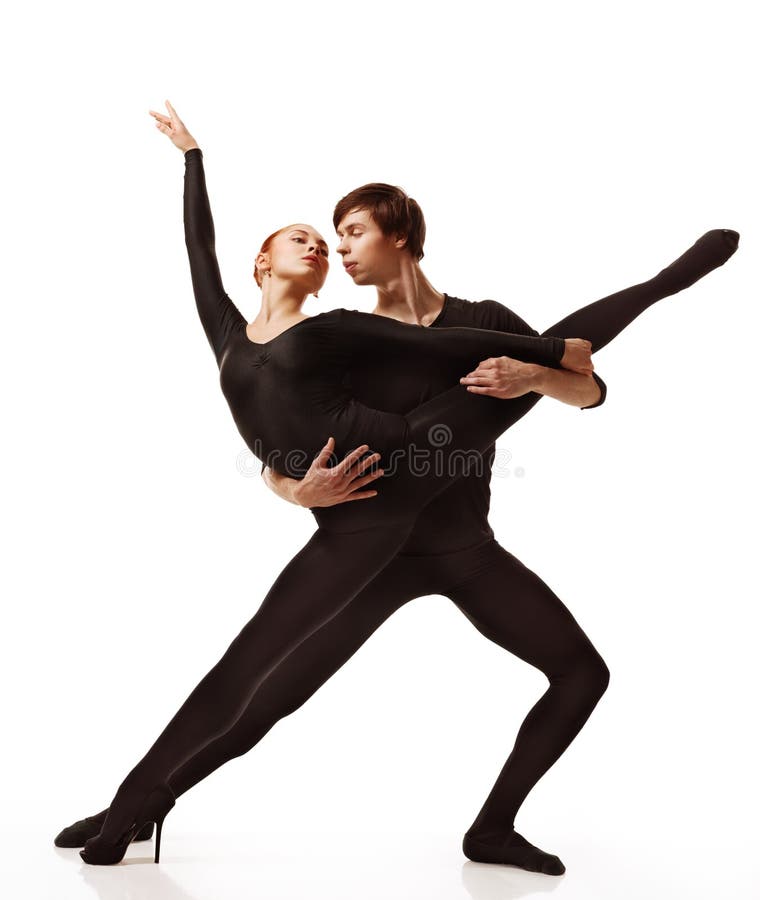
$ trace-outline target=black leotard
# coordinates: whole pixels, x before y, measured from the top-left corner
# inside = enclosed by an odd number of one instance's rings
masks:
[[[292,477],[302,476],[329,436],[335,437],[335,453],[338,459],[363,442],[384,456],[384,494],[359,516],[351,514],[351,527],[368,527],[393,518],[413,516],[434,494],[457,477],[454,470],[423,477],[424,453],[434,450],[441,468],[456,450],[477,451],[485,449],[504,428],[497,421],[481,420],[476,430],[471,424],[480,420],[478,399],[495,400],[470,394],[457,382],[460,375],[485,357],[504,355],[557,368],[565,351],[564,338],[526,336],[468,328],[431,329],[353,310],[337,309],[303,319],[266,343],[251,342],[246,333],[246,321],[225,292],[215,255],[213,222],[206,189],[201,149],[186,151],[184,206],[185,233],[197,310],[220,369],[220,383],[238,429],[250,450],[270,467]],[[414,417],[374,409],[357,401],[346,387],[346,375],[353,366],[379,361],[399,365],[422,354],[450,367],[450,383],[459,404],[432,401],[418,408]],[[440,426],[450,429],[445,447],[429,431]],[[337,528],[345,510],[335,507],[328,517]]]

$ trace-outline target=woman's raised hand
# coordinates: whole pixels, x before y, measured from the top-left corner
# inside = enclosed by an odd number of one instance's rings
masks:
[[[149,112],[156,120],[156,127],[169,137],[174,145],[184,152],[190,149],[198,148],[198,144],[192,136],[187,130],[184,124],[179,118],[176,112],[167,99],[165,104],[169,112],[169,116],[163,115],[150,109]]]

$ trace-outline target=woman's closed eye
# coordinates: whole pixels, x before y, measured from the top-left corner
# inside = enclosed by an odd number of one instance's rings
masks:
[[[293,236],[291,239],[298,242],[306,243],[305,239],[300,236]],[[319,248],[319,252],[325,257],[328,257],[329,251],[325,248]]]

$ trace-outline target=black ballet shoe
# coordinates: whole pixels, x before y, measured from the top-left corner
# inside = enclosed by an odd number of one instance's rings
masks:
[[[665,283],[671,282],[670,293],[676,293],[691,286],[707,274],[727,262],[737,250],[740,236],[738,232],[730,229],[714,229],[704,234],[683,254],[659,273],[655,278]]]
[[[147,822],[156,822],[156,840],[154,862],[159,863],[162,824],[166,816],[175,804],[176,797],[168,784],[160,784],[148,794],[129,829],[114,843],[103,839],[98,835],[86,841],[84,848],[80,851],[80,855],[87,864],[108,865],[119,863],[123,858],[129,844]]]
[[[54,839],[54,845],[61,848],[72,848],[83,847],[87,840],[99,834],[108,812],[107,808],[94,816],[86,817],[63,829]],[[135,842],[140,841],[150,840],[153,834],[154,822],[148,822],[138,831],[133,839]]]
[[[730,229],[714,229],[707,232],[698,239],[693,246],[711,250],[711,261],[716,265],[721,265],[731,257],[738,247],[740,236],[738,232]]]
[[[727,244],[735,249],[738,247],[740,237],[739,233],[733,230],[729,229],[721,229],[722,233]]]
[[[489,843],[465,833],[461,850],[469,859],[476,862],[493,863],[515,866],[530,871],[551,875],[561,875],[567,870],[559,857],[541,850],[533,845],[512,829],[506,837],[502,837],[498,842]]]

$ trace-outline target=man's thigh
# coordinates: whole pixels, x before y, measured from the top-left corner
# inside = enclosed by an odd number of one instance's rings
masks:
[[[448,571],[444,573],[448,583],[442,592],[453,601],[482,634],[520,658],[542,670],[548,676],[559,674],[576,663],[580,657],[598,656],[596,649],[567,607],[543,580],[495,540],[490,540],[469,552],[461,553],[457,559],[451,554],[447,559]]]

